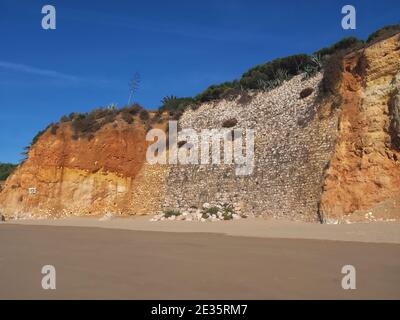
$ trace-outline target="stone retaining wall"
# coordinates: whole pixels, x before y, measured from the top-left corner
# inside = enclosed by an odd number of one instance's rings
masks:
[[[227,204],[232,205],[238,213],[249,215],[264,215],[277,218],[286,218],[307,221],[318,221],[318,207],[324,175],[324,171],[327,166],[334,147],[338,121],[336,113],[321,119],[318,114],[319,105],[316,100],[322,75],[318,74],[314,78],[304,81],[298,76],[285,83],[280,87],[268,92],[254,94],[249,104],[241,104],[238,100],[232,101],[223,100],[215,103],[204,104],[199,109],[185,112],[179,123],[180,128],[191,128],[196,130],[221,128],[224,121],[236,118],[237,124],[232,128],[255,129],[255,165],[253,173],[248,176],[236,176],[234,165],[170,165],[166,180],[166,196],[164,209],[177,209],[192,212],[201,209],[204,204],[217,205]],[[300,92],[307,87],[314,88],[313,93],[304,99],[300,98]]]

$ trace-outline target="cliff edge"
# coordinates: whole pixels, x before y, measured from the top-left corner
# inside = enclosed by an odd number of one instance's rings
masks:
[[[239,214],[307,221],[361,221],[400,219],[400,34],[390,37],[346,54],[334,71],[339,80],[335,92],[323,92],[331,71],[327,69],[308,78],[298,75],[284,81],[282,85],[268,90],[253,90],[239,96],[201,103],[195,108],[185,110],[179,120],[179,127],[197,130],[223,128],[230,121],[229,129],[250,128],[255,130],[254,151],[254,170],[250,176],[235,176],[235,165],[149,165],[146,160],[146,151],[149,145],[145,138],[151,120],[154,128],[166,129],[168,118],[153,120],[161,115],[140,116],[137,109],[127,109],[122,112],[97,110],[91,119],[89,132],[84,126],[87,119],[76,115],[46,129],[29,150],[27,158],[7,180],[0,195],[0,212],[9,218],[56,217],[75,215],[96,215],[110,213],[123,215],[150,214],[168,210],[178,210],[188,215],[198,215],[204,207],[227,206]]]

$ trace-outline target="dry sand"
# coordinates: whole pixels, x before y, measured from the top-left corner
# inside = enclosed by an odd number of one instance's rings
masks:
[[[334,225],[298,222],[258,218],[253,218],[231,221],[208,222],[168,221],[151,222],[149,216],[140,216],[129,218],[116,218],[106,221],[100,221],[99,218],[80,218],[76,217],[56,220],[11,220],[6,223],[13,224],[87,227],[94,227],[129,230],[144,231],[172,232],[187,233],[215,233],[236,236],[271,238],[306,239],[313,239],[343,241],[374,242],[375,243],[400,243],[400,222],[385,222],[342,224]]]
[[[102,222],[92,219],[71,219],[52,221],[23,221],[18,224],[0,223],[0,298],[77,299],[232,299],[396,299],[400,299],[400,262],[399,223],[389,223],[325,226],[310,224],[256,220],[214,223],[164,222],[150,223],[146,217],[137,219],[118,219]],[[41,288],[41,267],[47,264],[55,265],[57,272],[57,290],[46,291]],[[341,289],[341,267],[348,264],[355,265],[357,272],[357,290],[346,290]],[[306,237],[316,239],[334,239],[342,241],[306,240]],[[82,227],[82,225],[101,226],[105,228]],[[118,230],[125,228],[133,230]]]

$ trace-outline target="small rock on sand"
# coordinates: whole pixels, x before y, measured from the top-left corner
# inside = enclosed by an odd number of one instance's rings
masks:
[[[106,213],[104,216],[99,219],[99,221],[108,221],[113,219],[114,218],[114,214],[112,213]]]

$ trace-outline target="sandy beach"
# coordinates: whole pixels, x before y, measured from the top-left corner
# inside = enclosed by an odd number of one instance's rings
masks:
[[[73,217],[61,219],[51,219],[9,220],[6,224],[81,227],[92,227],[139,231],[169,232],[190,233],[213,233],[237,236],[264,238],[311,239],[316,240],[351,241],[374,243],[396,243],[400,244],[400,222],[384,222],[364,223],[342,224],[326,224],[310,223],[260,218],[252,218],[229,221],[210,222],[166,221],[150,222],[151,216],[139,216],[135,217],[115,217],[109,220],[101,221],[101,217]]]
[[[57,220],[15,221],[0,224],[0,299],[228,299],[400,299],[400,223],[382,223],[339,225],[323,225],[254,219],[224,223],[150,222],[148,216],[131,219],[117,219],[106,221],[91,218],[78,218]],[[41,286],[41,267],[48,264],[54,265],[57,272],[57,290],[43,290]],[[343,290],[341,286],[341,267],[349,264],[355,266],[357,273],[357,290]]]

